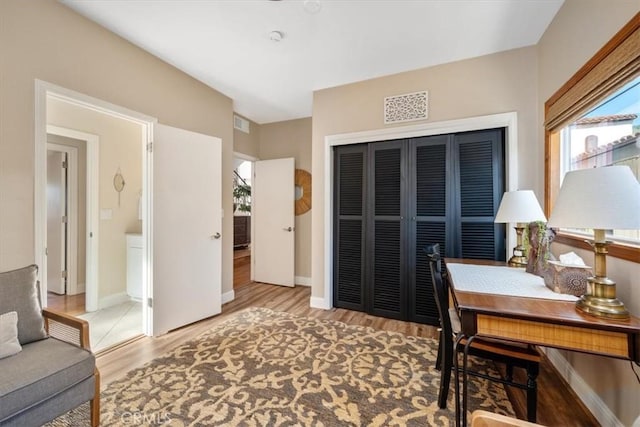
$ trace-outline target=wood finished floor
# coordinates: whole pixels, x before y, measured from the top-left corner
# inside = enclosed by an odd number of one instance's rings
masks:
[[[240,249],[234,249],[234,289],[240,286],[246,285],[251,282],[250,266],[251,262],[251,248],[242,248]]]
[[[236,312],[249,307],[264,307],[297,315],[317,318],[338,320],[349,324],[370,326],[377,329],[395,331],[408,335],[437,338],[437,330],[431,326],[377,317],[358,312],[342,309],[324,310],[309,308],[310,288],[298,286],[291,288],[255,283],[249,283],[235,288],[235,300],[222,306],[222,314],[190,325],[157,338],[143,337],[120,347],[98,355],[97,362],[101,375],[103,388],[129,371],[143,364],[204,332]],[[538,382],[538,423],[549,426],[595,426],[599,425],[546,359],[542,364]],[[522,390],[509,390],[510,399],[519,418],[525,418],[525,397]]]
[[[85,293],[74,295],[58,295],[48,291],[47,300],[47,307],[72,315],[80,315],[85,313]]]
[[[250,250],[245,250],[234,251],[234,282],[235,300],[224,305],[222,315],[196,323],[158,338],[144,337],[111,349],[98,355],[98,365],[101,372],[103,388],[110,382],[120,377],[130,370],[147,362],[186,341],[195,337],[239,310],[254,306],[265,307],[298,315],[336,320],[351,324],[370,326],[379,329],[396,331],[409,335],[437,338],[437,331],[430,326],[381,318],[343,309],[323,310],[309,308],[310,289],[305,287],[287,288],[250,282]],[[547,360],[543,359],[540,375],[538,379],[538,423],[550,426],[599,426],[597,422],[585,408]],[[73,296],[60,296],[50,293],[48,297],[48,306],[72,314],[84,314],[84,294]],[[526,400],[523,391],[508,388],[507,391],[518,417],[525,418]],[[516,376],[523,375],[516,370]]]

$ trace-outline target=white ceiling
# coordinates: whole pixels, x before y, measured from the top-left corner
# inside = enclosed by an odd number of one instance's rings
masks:
[[[313,91],[395,73],[536,44],[562,4],[562,0],[229,0],[59,0],[64,4],[233,99],[235,111],[259,123],[266,123],[311,116]],[[281,42],[269,40],[269,31],[278,30],[285,34]],[[307,11],[309,1],[319,3],[321,10],[315,14]]]

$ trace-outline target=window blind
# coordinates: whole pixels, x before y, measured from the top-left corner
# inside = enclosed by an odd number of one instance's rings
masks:
[[[612,93],[640,72],[640,12],[616,34],[613,38],[562,87],[545,103],[545,128],[549,131],[555,131],[573,121],[577,119],[605,97]]]

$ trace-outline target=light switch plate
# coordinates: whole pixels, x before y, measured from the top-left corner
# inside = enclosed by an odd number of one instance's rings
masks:
[[[103,220],[111,220],[113,212],[112,209],[101,209],[100,212],[100,219]]]

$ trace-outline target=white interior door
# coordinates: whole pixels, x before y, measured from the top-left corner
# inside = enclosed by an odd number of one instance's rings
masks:
[[[221,247],[222,237],[221,142],[218,138],[161,125],[154,125],[153,159],[152,202],[152,276],[152,335],[160,335],[178,327],[221,313]]]
[[[59,294],[66,294],[66,284],[62,274],[66,267],[66,227],[64,221],[66,214],[66,174],[63,166],[63,162],[66,157],[66,153],[49,150],[47,152],[47,290]]]
[[[294,286],[295,261],[295,239],[294,198],[295,194],[294,175],[294,158],[289,158],[259,161],[254,162],[254,179],[252,185],[252,213],[253,231],[252,249],[253,269],[253,281],[289,286]]]

